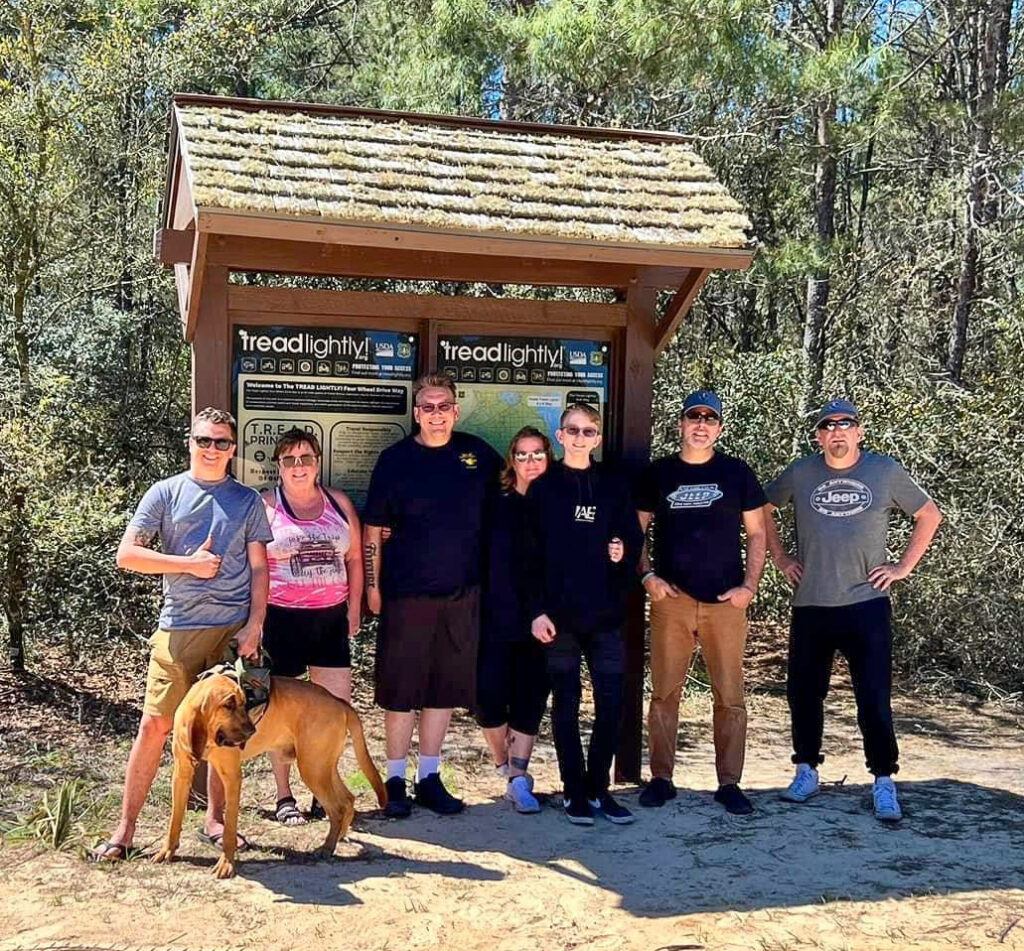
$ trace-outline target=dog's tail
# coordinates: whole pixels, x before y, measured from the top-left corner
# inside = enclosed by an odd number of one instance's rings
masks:
[[[363,730],[359,717],[354,710],[350,709],[348,719],[348,729],[351,736],[353,749],[360,769],[375,791],[380,808],[386,807],[388,800],[387,793],[378,771],[371,757],[367,747]]]

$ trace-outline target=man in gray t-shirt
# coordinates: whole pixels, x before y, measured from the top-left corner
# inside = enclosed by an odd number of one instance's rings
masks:
[[[828,691],[833,659],[837,650],[847,658],[853,683],[868,769],[875,775],[874,808],[877,818],[892,822],[902,817],[891,775],[898,771],[898,750],[891,715],[891,629],[888,590],[893,582],[907,577],[927,550],[942,517],[936,505],[893,458],[860,450],[863,433],[856,407],[848,400],[833,400],[820,409],[815,434],[823,453],[798,459],[765,488],[770,512],[789,503],[794,505],[798,551],[796,559],[784,551],[772,518],[767,519],[768,545],[773,561],[795,588],[788,665],[787,692],[791,713],[796,775],[782,798],[802,803],[818,791],[817,765],[822,761],[823,700]],[[886,540],[890,515],[895,509],[914,519],[914,531],[898,563],[887,563]]]
[[[266,543],[273,539],[259,494],[231,478],[227,471],[236,446],[235,419],[225,411],[209,408],[196,415],[189,438],[190,470],[155,484],[145,493],[116,552],[119,568],[163,577],[163,604],[158,628],[152,637],[143,714],[126,770],[121,820],[112,837],[90,853],[94,861],[115,861],[126,857],[131,846],[137,818],[152,783],[177,707],[199,674],[220,661],[232,640],[241,656],[256,656],[259,650],[268,592]],[[223,831],[224,792],[221,782],[210,770],[205,834],[215,841]],[[154,550],[151,543],[159,536],[161,551]]]

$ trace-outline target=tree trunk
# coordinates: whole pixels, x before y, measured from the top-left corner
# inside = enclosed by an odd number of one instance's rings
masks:
[[[819,98],[815,104],[816,157],[814,202],[815,216],[816,261],[807,280],[806,305],[802,346],[803,360],[803,398],[801,410],[804,419],[809,417],[821,400],[826,350],[826,327],[831,286],[830,256],[835,235],[835,213],[837,166],[832,130],[836,107],[835,95],[829,94]],[[843,0],[828,0],[822,47],[826,50],[842,29]],[[804,435],[801,427],[794,437],[794,448],[802,444]]]

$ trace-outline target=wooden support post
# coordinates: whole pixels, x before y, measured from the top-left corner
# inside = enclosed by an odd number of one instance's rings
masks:
[[[220,266],[209,266],[205,270],[202,292],[196,302],[195,329],[192,341],[192,413],[209,406],[230,410],[230,331],[228,317],[228,269]]]
[[[656,305],[658,289],[633,284],[626,293],[627,321],[619,366],[618,414],[620,421],[620,449],[623,465],[633,475],[649,462]],[[626,631],[626,668],[623,715],[615,766],[616,780],[620,782],[639,782],[641,778],[645,644],[645,602],[643,590],[637,584],[630,587]]]

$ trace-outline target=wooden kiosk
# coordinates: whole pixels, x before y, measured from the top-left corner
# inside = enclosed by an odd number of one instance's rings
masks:
[[[325,443],[325,481],[337,481],[357,499],[378,450],[410,431],[410,382],[418,373],[439,368],[454,373],[465,408],[461,425],[499,442],[506,428],[527,418],[548,429],[564,401],[582,396],[601,404],[607,457],[635,467],[649,459],[653,365],[713,269],[746,269],[753,255],[748,218],[682,137],[666,133],[568,127],[179,94],[173,104],[166,189],[154,248],[161,263],[174,268],[183,332],[192,347],[192,406],[232,407],[240,422],[239,479],[261,485],[270,472],[268,447],[279,429],[307,419]],[[626,705],[616,774],[626,782],[640,779],[644,642],[643,597],[638,586],[630,611]],[[286,287],[275,275],[352,279],[378,289],[384,281],[430,281],[485,285],[486,296]],[[536,287],[589,289],[585,293],[533,292]]]

